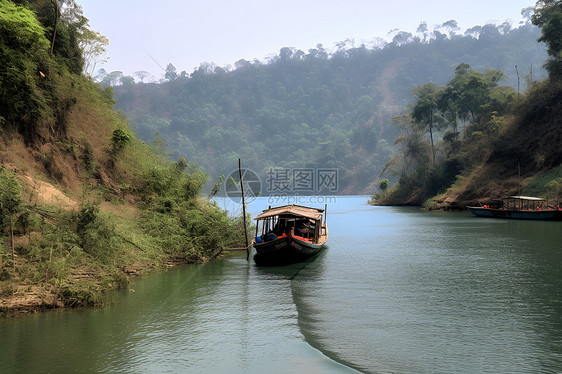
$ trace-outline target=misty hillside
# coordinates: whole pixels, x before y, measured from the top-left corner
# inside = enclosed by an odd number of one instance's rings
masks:
[[[269,168],[339,168],[339,193],[369,193],[386,163],[395,152],[393,143],[399,131],[391,125],[391,117],[401,113],[412,100],[411,89],[430,81],[443,85],[453,76],[457,65],[464,63],[476,71],[499,70],[505,73],[505,80],[499,83],[518,87],[515,65],[518,65],[520,91],[525,90],[529,80],[544,77],[542,66],[546,58],[545,47],[537,42],[541,30],[529,23],[513,30],[508,25],[475,27],[460,35],[453,29],[444,34],[436,30],[415,35],[403,32],[397,33],[392,42],[372,50],[366,47],[344,48],[330,54],[320,45],[306,52],[284,47],[268,63],[237,61],[235,70],[227,71],[211,64],[203,64],[191,74],[177,72],[171,63],[165,75],[170,81],[160,84],[133,84],[130,79],[115,87],[116,106],[132,119],[131,124],[143,140],[152,142],[156,137],[165,143],[172,159],[185,158],[202,166],[213,180],[235,168],[239,157],[265,181]]]

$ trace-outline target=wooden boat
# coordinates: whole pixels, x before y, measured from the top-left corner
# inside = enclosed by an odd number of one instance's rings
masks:
[[[562,220],[562,210],[557,206],[549,205],[545,199],[535,197],[521,196],[511,196],[501,200],[485,204],[481,204],[481,206],[467,206],[470,212],[475,215],[480,217],[503,218],[517,219],[536,220]]]
[[[326,210],[296,205],[285,205],[266,209],[254,219],[257,221],[256,234],[252,244],[256,251],[254,259],[257,265],[271,266],[284,265],[303,261],[315,255],[322,249],[328,238],[328,231],[326,223]]]

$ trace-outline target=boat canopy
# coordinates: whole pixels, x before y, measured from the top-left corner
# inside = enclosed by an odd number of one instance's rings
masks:
[[[541,198],[525,196],[510,196],[504,199],[515,199],[520,200],[537,201],[545,201],[545,199]]]
[[[291,205],[286,205],[278,207],[267,209],[262,212],[262,213],[255,217],[255,221],[269,217],[276,216],[283,214],[292,214],[292,215],[305,217],[314,220],[321,220],[324,209],[311,208],[293,204]]]

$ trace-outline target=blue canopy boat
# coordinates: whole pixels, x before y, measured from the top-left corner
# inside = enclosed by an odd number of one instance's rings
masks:
[[[523,196],[511,196],[503,199],[501,201],[484,204],[480,206],[467,206],[467,209],[473,214],[480,217],[503,218],[517,219],[536,220],[562,220],[562,211],[559,206],[554,207],[548,204],[546,200],[542,198]]]

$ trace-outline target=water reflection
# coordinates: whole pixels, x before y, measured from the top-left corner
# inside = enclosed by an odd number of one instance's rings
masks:
[[[45,313],[0,321],[0,373],[61,372],[189,372],[268,373],[351,372],[349,368],[329,358],[365,372],[528,373],[559,372],[562,368],[562,233],[560,222],[511,221],[476,218],[467,213],[422,212],[418,209],[371,207],[361,198],[340,198],[329,210],[330,239],[327,247],[313,261],[277,268],[260,268],[247,261],[245,253],[228,255],[224,260],[204,265],[178,267],[143,278],[119,294],[118,303],[104,309]]]
[[[234,254],[221,261],[203,265],[179,267],[138,280],[131,290],[122,292],[118,303],[107,308],[95,310],[52,312],[15,319],[0,321],[0,336],[3,348],[0,352],[0,373],[65,372],[115,372],[126,373],[149,372],[222,372],[234,373],[269,372],[275,373],[344,372],[349,370],[334,362],[306,344],[297,326],[297,312],[291,296],[290,283],[298,267],[287,273],[266,273],[246,261],[245,254]]]
[[[308,342],[331,357],[366,372],[555,372],[562,368],[561,350],[562,334],[560,318],[562,287],[560,243],[562,239],[559,223],[550,223],[484,220],[462,213],[422,212],[416,209],[382,208],[374,207],[369,211],[362,205],[355,211],[346,205],[346,216],[334,214],[331,218],[331,251],[325,262],[322,276],[311,276],[307,282],[293,282],[292,288],[299,315],[299,325]]]

